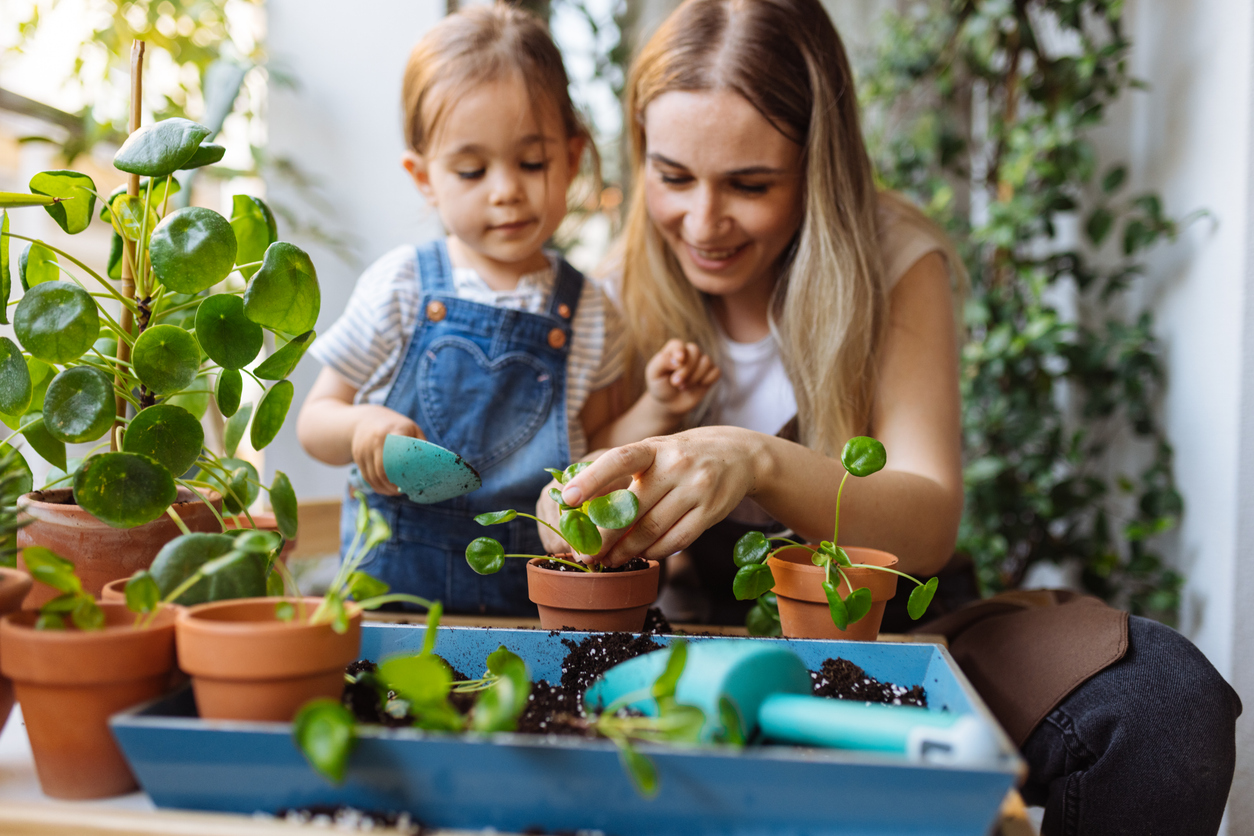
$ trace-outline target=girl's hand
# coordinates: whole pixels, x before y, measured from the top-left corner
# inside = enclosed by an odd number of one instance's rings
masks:
[[[363,478],[375,492],[384,495],[398,495],[401,491],[387,479],[383,463],[383,446],[387,435],[393,434],[425,440],[425,436],[415,422],[401,414],[380,405],[359,405],[353,408],[358,411],[351,441],[352,459],[357,465]]]
[[[604,494],[634,477],[631,488],[638,496],[640,512],[635,524],[628,530],[603,532],[604,545],[598,560],[614,567],[636,556],[659,560],[688,546],[709,527],[725,517],[746,496],[751,496],[757,487],[762,435],[751,431],[730,427],[703,427],[668,436],[654,438],[608,451],[564,487],[563,500],[573,506],[591,497]]]
[[[648,394],[672,415],[683,416],[700,404],[711,386],[719,379],[721,372],[710,356],[706,354],[694,343],[684,343],[677,339],[671,339],[646,365],[645,376]]]

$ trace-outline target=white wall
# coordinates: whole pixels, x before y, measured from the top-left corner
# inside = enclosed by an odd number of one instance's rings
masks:
[[[294,235],[291,226],[280,220],[280,237],[307,249],[314,261],[323,293],[318,332],[323,333],[340,315],[361,269],[388,250],[403,243],[419,243],[440,233],[438,218],[426,208],[398,161],[404,149],[401,128],[400,84],[406,59],[416,40],[445,13],[443,0],[360,0],[349,13],[338,0],[268,0],[268,48],[273,64],[297,80],[296,90],[271,83],[268,119],[270,154],[288,158],[316,180],[316,192],[331,209],[320,214],[291,184],[273,176],[267,180],[268,200],[297,209],[301,215],[352,241],[358,262],[350,265],[308,236]],[[292,417],[266,452],[266,471],[284,470],[303,499],[341,495],[347,469],[326,467],[307,456],[296,441],[294,414],[321,367],[310,356],[292,377],[296,390]]]

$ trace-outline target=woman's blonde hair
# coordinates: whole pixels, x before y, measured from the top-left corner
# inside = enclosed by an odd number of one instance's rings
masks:
[[[432,27],[412,49],[403,76],[402,99],[405,141],[412,152],[423,155],[452,105],[472,86],[511,77],[521,80],[534,108],[551,103],[558,111],[567,138],[582,138],[591,155],[593,179],[599,182],[600,160],[592,135],[570,97],[568,79],[562,58],[543,21],[528,12],[502,2],[489,6],[474,6],[449,15]]]
[[[819,0],[687,0],[664,22],[635,58],[628,81],[627,102],[634,189],[624,234],[622,303],[634,350],[633,367],[639,386],[642,363],[672,336],[695,342],[717,358],[719,341],[704,296],[691,285],[647,213],[642,184],[646,153],[644,112],[650,102],[667,91],[730,90],[742,96],[778,130],[803,148],[803,217],[797,234],[783,254],[768,316],[798,403],[798,441],[833,456],[849,437],[868,431],[875,392],[877,362],[887,317],[877,220],[877,192],[861,132],[853,78],[842,42]]]

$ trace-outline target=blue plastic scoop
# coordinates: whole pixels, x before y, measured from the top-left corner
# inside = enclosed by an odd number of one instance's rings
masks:
[[[481,476],[460,455],[427,441],[389,433],[385,439],[383,450],[383,461],[386,477],[412,501],[423,504],[432,504],[469,493],[481,487]]]
[[[723,731],[719,710],[720,699],[726,696],[737,709],[745,739],[752,741],[757,733],[766,740],[814,746],[901,753],[913,760],[966,765],[995,761],[1000,756],[996,740],[987,725],[975,717],[906,706],[877,705],[813,696],[810,675],[801,659],[786,647],[746,640],[702,640],[689,643],[687,660],[675,694],[676,701],[702,708],[707,719],[701,736],[705,742],[720,738]],[[588,709],[602,709],[619,700],[652,717],[658,712],[650,690],[669,658],[670,647],[623,662],[606,672],[584,695]]]

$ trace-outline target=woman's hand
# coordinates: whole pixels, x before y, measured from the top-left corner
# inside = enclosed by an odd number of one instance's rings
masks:
[[[746,496],[754,494],[759,476],[757,466],[765,437],[752,431],[729,427],[704,427],[623,446],[607,452],[565,486],[562,499],[571,506],[618,488],[629,478],[641,506],[635,525],[623,531],[603,531],[604,546],[597,560],[611,566],[618,566],[637,556],[652,559],[660,559],[691,545],[703,531],[726,516]]]

